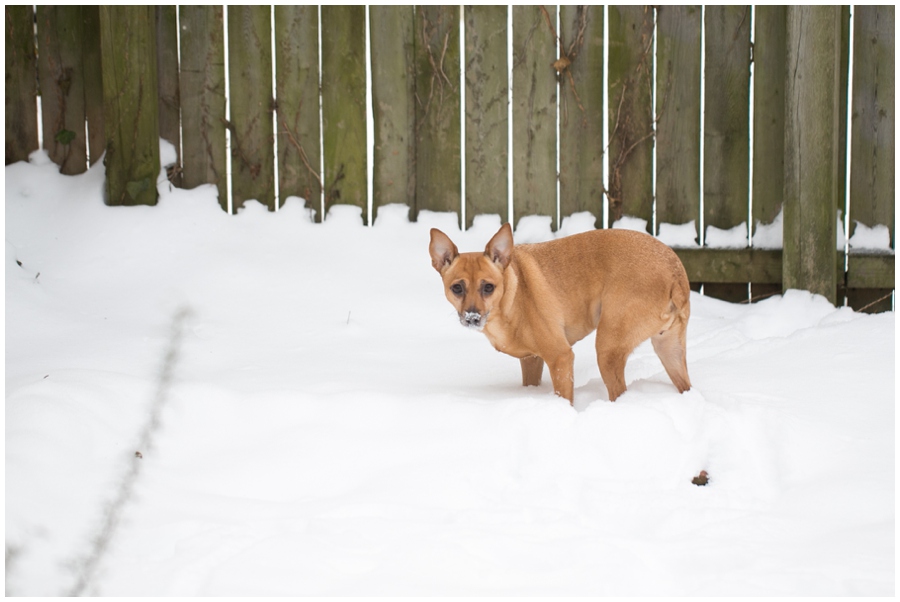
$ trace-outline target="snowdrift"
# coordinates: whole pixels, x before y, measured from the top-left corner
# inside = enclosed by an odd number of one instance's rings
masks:
[[[747,307],[693,295],[687,358],[694,389],[679,396],[647,343],[635,351],[625,372],[630,390],[614,404],[607,401],[590,338],[575,346],[575,408],[554,396],[546,373],[542,387],[521,388],[518,361],[495,352],[485,339],[460,327],[427,257],[429,227],[441,227],[465,250],[481,249],[500,221],[483,215],[469,232],[459,233],[450,215],[428,214],[409,224],[405,207],[383,207],[374,226],[366,229],[353,208],[337,207],[324,224],[314,224],[300,199],[290,199],[277,215],[252,202],[236,217],[221,212],[212,186],[186,191],[162,187],[156,208],[108,208],[102,202],[103,169],[66,178],[38,152],[31,161],[6,167],[6,584],[8,594],[196,595],[894,595],[894,314],[862,315],[797,290]],[[691,484],[701,470],[710,476],[706,487]]]

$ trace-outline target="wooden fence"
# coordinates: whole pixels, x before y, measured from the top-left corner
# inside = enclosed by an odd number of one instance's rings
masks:
[[[173,142],[181,153],[169,176],[178,187],[214,183],[226,208],[229,188],[235,210],[252,198],[275,210],[277,197],[300,196],[327,210],[336,203],[359,205],[364,213],[390,203],[407,203],[413,220],[422,209],[463,213],[469,226],[477,213],[507,214],[511,196],[514,216],[549,215],[556,230],[559,218],[583,211],[608,216],[607,226],[624,215],[642,218],[656,235],[660,224],[696,223],[702,244],[706,227],[730,229],[746,223],[749,235],[784,212],[783,250],[753,247],[677,249],[693,282],[711,295],[735,301],[764,295],[799,287],[870,310],[890,309],[894,277],[894,252],[836,252],[838,210],[854,224],[887,225],[894,248],[894,6],[852,8],[853,48],[849,7],[695,6],[465,6],[280,6],[152,6],[148,7],[42,6],[6,6],[6,163],[23,160],[39,146],[35,95],[41,95],[43,146],[64,173],[77,174],[106,153],[109,204],[156,203],[157,136]],[[367,58],[370,62],[374,140],[367,140]]]

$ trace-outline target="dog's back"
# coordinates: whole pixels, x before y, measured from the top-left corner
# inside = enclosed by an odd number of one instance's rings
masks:
[[[623,312],[637,315],[681,313],[686,323],[689,313],[689,283],[683,265],[677,256],[667,245],[644,233],[618,229],[603,229],[590,231],[542,243],[516,245],[514,257],[522,278],[541,289],[541,294],[555,296],[565,309],[567,327],[578,340],[597,328],[603,304],[615,303],[617,313]],[[586,294],[571,295],[571,291],[586,289]]]

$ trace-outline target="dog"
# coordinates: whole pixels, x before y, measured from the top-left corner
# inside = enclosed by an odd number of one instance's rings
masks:
[[[597,363],[611,402],[627,391],[624,372],[627,358],[638,345],[649,338],[670,379],[681,394],[691,388],[686,361],[686,332],[690,311],[690,287],[681,259],[667,246],[648,234],[620,229],[595,230],[541,243],[514,245],[512,230],[507,222],[488,242],[483,252],[460,253],[449,237],[438,229],[431,229],[429,250],[433,266],[441,276],[447,298],[454,307],[463,326],[484,333],[496,350],[520,359],[524,386],[540,384],[545,362],[548,366],[555,393],[573,403],[574,343],[596,330]]]

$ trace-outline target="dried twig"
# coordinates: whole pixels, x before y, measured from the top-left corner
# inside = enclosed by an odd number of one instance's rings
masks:
[[[320,191],[324,189],[323,183],[321,178],[317,171],[312,167],[308,159],[308,157],[303,147],[300,143],[298,139],[285,120],[283,120],[282,123],[289,140],[293,146],[297,149],[302,162],[311,175],[315,178],[319,185]]]
[[[549,14],[543,4],[540,9],[553,36],[559,47],[559,58],[551,65],[557,72],[558,76],[562,76],[563,72],[567,75],[573,96],[583,116],[586,112],[576,88],[574,77],[570,68],[574,62],[583,43],[587,21],[586,7],[581,8],[579,13],[577,30],[567,50],[560,35],[558,35],[553,25]],[[567,107],[563,107],[563,115],[564,123],[568,123],[568,114]]]
[[[878,303],[887,299],[893,295],[894,291],[892,291],[881,297],[869,303],[856,311],[858,312],[862,312]]]
[[[435,87],[435,81],[437,81],[438,94],[439,96],[438,101],[439,105],[443,105],[445,81],[451,92],[454,88],[453,83],[444,71],[444,64],[449,43],[450,35],[449,30],[444,36],[440,57],[436,61],[432,47],[432,36],[429,32],[430,23],[427,19],[423,19],[422,26],[422,37],[432,71],[430,82],[429,94],[427,99],[424,104],[416,91],[416,99],[420,106],[423,106],[422,122],[424,122],[428,115],[434,98]]]

